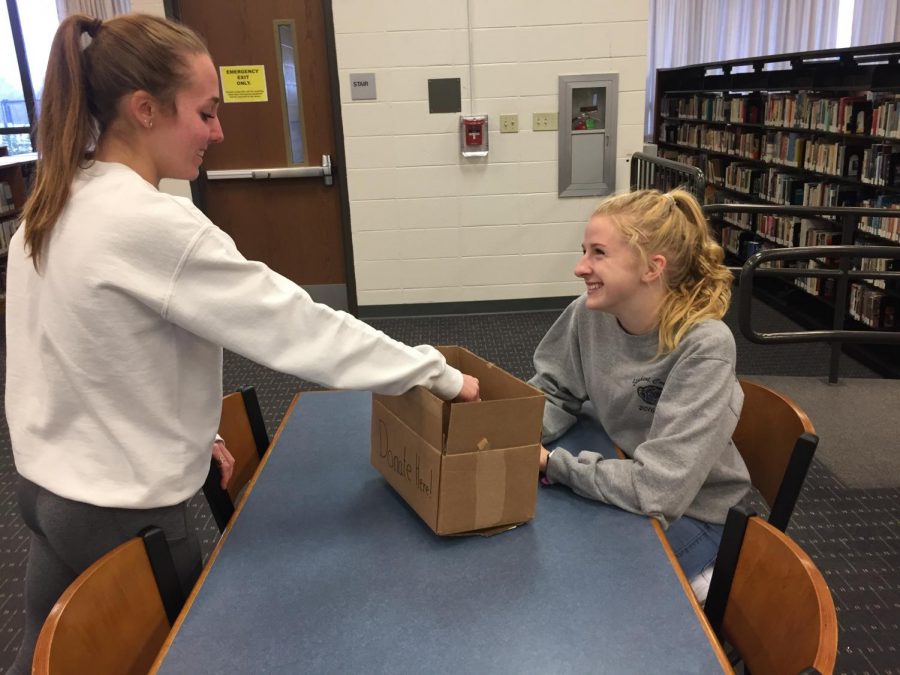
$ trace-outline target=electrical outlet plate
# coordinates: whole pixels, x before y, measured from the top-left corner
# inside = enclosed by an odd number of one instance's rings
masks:
[[[518,133],[518,114],[502,114],[500,117],[500,133]]]
[[[535,131],[552,131],[558,129],[558,113],[554,112],[550,113],[533,113],[533,124],[532,129]]]

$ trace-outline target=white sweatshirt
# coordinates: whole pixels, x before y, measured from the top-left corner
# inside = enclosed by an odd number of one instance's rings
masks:
[[[7,358],[6,409],[16,466],[20,475],[62,497],[101,506],[147,509],[175,504],[192,496],[204,482],[221,411],[222,346],[270,368],[335,388],[372,390],[393,395],[422,384],[444,398],[453,398],[462,387],[462,376],[432,347],[413,348],[394,340],[349,315],[313,302],[300,287],[261,264],[243,259],[230,238],[186,200],[162,193],[124,165],[98,162],[77,174],[68,204],[53,229],[38,275],[24,249],[23,227],[15,234],[9,249],[7,288]]]

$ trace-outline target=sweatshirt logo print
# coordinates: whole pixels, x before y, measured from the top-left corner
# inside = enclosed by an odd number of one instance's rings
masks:
[[[655,406],[660,398],[662,391],[662,387],[654,385],[639,386],[637,391],[640,398],[647,404]]]
[[[642,411],[653,413],[662,393],[665,382],[658,378],[653,378],[645,376],[632,379],[632,384],[636,389],[637,394],[640,399],[645,405],[639,405],[638,409]]]

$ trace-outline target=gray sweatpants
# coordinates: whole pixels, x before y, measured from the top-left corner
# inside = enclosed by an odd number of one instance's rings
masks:
[[[43,623],[59,596],[78,575],[104,554],[135,535],[146,526],[155,525],[164,531],[170,546],[176,569],[186,594],[190,591],[201,570],[202,560],[199,539],[194,531],[188,529],[185,503],[168,507],[149,509],[128,509],[100,507],[62,498],[19,476],[17,494],[20,513],[30,532],[30,542],[25,581],[25,599],[26,615],[23,639],[16,659],[8,673],[17,675],[30,673],[35,644]]]

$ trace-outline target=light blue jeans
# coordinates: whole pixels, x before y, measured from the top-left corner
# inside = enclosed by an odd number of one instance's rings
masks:
[[[724,528],[724,525],[711,524],[688,517],[683,516],[669,526],[665,533],[671,547],[689,581],[695,577],[704,569],[715,561]]]

